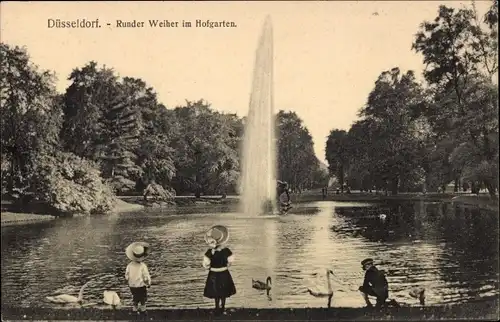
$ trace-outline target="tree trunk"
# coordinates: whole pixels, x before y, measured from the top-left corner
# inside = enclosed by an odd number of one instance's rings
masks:
[[[477,183],[478,182],[472,182],[471,189],[471,193],[475,194],[479,194],[479,191],[480,189]]]
[[[398,188],[399,180],[397,177],[391,180],[391,194],[393,195],[397,195],[398,193]]]
[[[457,178],[455,178],[454,183],[454,192],[457,193],[459,189],[459,179]]]
[[[485,180],[484,184],[488,191],[491,198],[497,197],[496,196],[496,189],[494,185],[489,180]]]

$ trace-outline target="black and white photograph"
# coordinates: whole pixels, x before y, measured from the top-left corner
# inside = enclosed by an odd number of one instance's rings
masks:
[[[1,321],[106,321],[249,320],[256,321],[368,321],[499,320],[499,148],[498,99],[498,0],[436,1],[331,1],[3,1],[0,5],[1,238]]]

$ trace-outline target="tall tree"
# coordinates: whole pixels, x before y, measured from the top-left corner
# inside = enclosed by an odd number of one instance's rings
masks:
[[[58,147],[58,134],[61,122],[61,113],[59,101],[54,86],[55,76],[50,72],[41,70],[31,61],[26,49],[1,43],[0,48],[0,71],[1,107],[0,119],[1,129],[1,150],[3,167],[6,172],[2,173],[2,178],[6,179],[7,192],[11,194],[16,190],[25,189],[30,183],[34,159],[41,153],[51,153]]]
[[[105,110],[104,106],[114,99],[118,92],[117,82],[118,78],[111,69],[105,67],[99,68],[95,61],[91,61],[83,67],[74,69],[68,79],[72,82],[64,94],[64,121],[61,133],[61,138],[67,151],[72,152],[79,156],[95,161],[98,161],[106,142],[104,125],[102,121],[104,109]]]
[[[178,123],[182,125],[172,139],[172,146],[175,150],[175,162],[176,174],[173,182],[177,191],[195,191],[196,195],[200,196],[202,192],[221,192],[230,186],[236,184],[239,173],[238,151],[230,134],[234,132],[230,116],[213,111],[207,102],[200,100],[195,102],[187,101],[185,106],[175,108],[173,112]]]
[[[456,10],[442,5],[434,22],[424,22],[414,41],[413,47],[417,52],[422,53],[427,66],[424,75],[435,91],[435,101],[430,118],[439,139],[450,142],[449,136],[451,135],[454,148],[463,147],[465,143],[475,145],[482,156],[480,159],[474,158],[479,164],[483,161],[490,164],[494,162],[495,151],[491,149],[491,139],[499,130],[487,124],[492,122],[498,124],[498,116],[497,112],[498,96],[492,88],[492,76],[498,73],[498,65],[496,60],[497,54],[496,28],[498,11],[495,3],[481,22],[474,7]],[[458,167],[465,162],[456,162],[453,168],[456,183],[465,170]],[[495,194],[496,186],[493,182],[484,182],[491,194]]]
[[[101,162],[102,173],[104,178],[109,178],[112,184],[118,192],[122,193],[134,190],[142,169],[136,166],[136,156],[135,151],[138,145],[139,125],[139,114],[132,97],[126,95],[124,91],[121,95],[119,94],[103,106],[102,118],[104,141],[99,158]]]
[[[338,179],[342,194],[344,191],[344,184],[345,176],[349,163],[347,131],[335,129],[330,131],[326,144],[325,154],[329,165],[328,167],[330,174],[334,176]]]
[[[292,188],[301,189],[312,183],[312,177],[315,170],[319,167],[319,163],[314,153],[314,148],[312,138],[308,130],[303,124],[303,122],[295,112],[285,112],[281,110],[277,113],[278,145],[278,175],[280,180],[288,182]]]
[[[416,130],[415,122],[418,118],[419,112],[425,105],[422,88],[416,80],[412,70],[402,74],[398,67],[382,73],[375,83],[375,87],[369,95],[367,104],[360,112],[360,116],[371,121],[368,133],[373,136],[367,141],[371,144],[365,147],[365,152],[368,156],[371,164],[367,165],[371,172],[390,185],[390,189],[393,194],[397,194],[399,189],[407,185],[405,178],[411,177],[413,172],[419,167],[417,155],[421,145]]]

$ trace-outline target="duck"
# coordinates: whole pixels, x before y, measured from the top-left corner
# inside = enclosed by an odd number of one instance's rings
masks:
[[[103,302],[106,304],[111,305],[114,310],[115,308],[121,304],[121,301],[117,293],[117,292],[108,290],[103,292]]]
[[[326,269],[327,288],[326,292],[319,291],[315,291],[308,288],[307,290],[309,294],[315,297],[328,297],[328,301],[327,305],[329,309],[331,306],[331,302],[333,295],[333,291],[330,278],[330,275],[334,275],[333,271],[329,269]]]
[[[415,287],[410,291],[409,295],[414,298],[418,298],[421,305],[424,306],[425,304],[425,289],[422,287]]]
[[[45,298],[50,302],[60,304],[77,303],[81,304],[83,301],[83,293],[84,289],[88,286],[89,282],[87,282],[81,287],[79,292],[78,297],[76,297],[72,295],[65,294],[61,294],[56,296],[49,296]]]
[[[268,276],[265,283],[261,281],[252,279],[252,287],[256,289],[263,290],[271,290],[271,278],[272,277]]]

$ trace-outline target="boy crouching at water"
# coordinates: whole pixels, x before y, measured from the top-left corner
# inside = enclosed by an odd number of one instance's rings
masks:
[[[361,263],[362,267],[365,272],[365,275],[363,285],[359,287],[359,291],[361,292],[366,303],[367,307],[373,307],[368,297],[369,296],[376,297],[376,307],[378,308],[391,305],[395,307],[399,307],[399,305],[395,300],[391,300],[388,302],[386,302],[389,298],[388,282],[385,275],[382,271],[378,270],[374,263],[372,258],[366,258]]]
[[[146,312],[147,293],[147,289],[151,284],[151,278],[147,266],[143,261],[149,254],[150,247],[147,243],[139,242],[135,242],[126,247],[126,255],[131,261],[126,268],[125,277],[128,282],[133,298],[133,310],[139,313]]]

